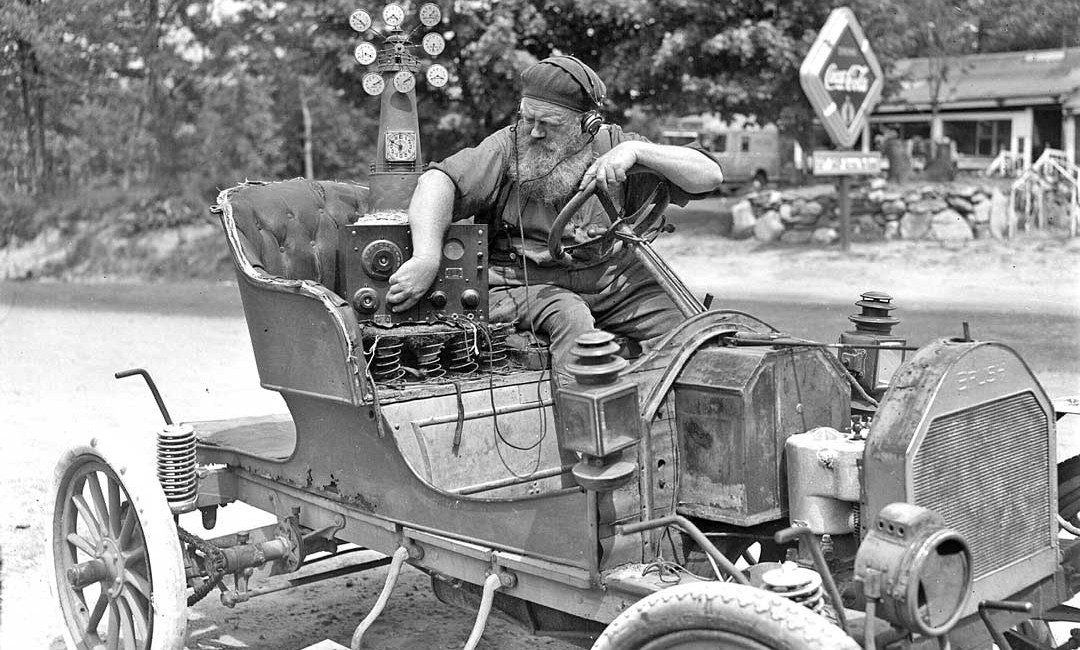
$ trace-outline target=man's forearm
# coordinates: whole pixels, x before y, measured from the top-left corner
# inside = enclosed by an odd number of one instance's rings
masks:
[[[413,256],[429,259],[440,259],[443,240],[451,222],[455,189],[453,182],[446,174],[438,170],[429,170],[420,177],[409,207],[409,222],[412,233]]]
[[[684,190],[692,194],[714,191],[723,183],[723,174],[718,164],[711,158],[700,151],[688,147],[641,142],[633,142],[638,163],[660,173]]]

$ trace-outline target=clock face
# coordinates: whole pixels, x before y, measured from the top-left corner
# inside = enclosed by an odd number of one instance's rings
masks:
[[[445,49],[445,42],[443,38],[440,34],[434,32],[430,32],[423,37],[422,42],[422,46],[425,52],[431,56],[437,56]]]
[[[431,27],[440,22],[441,18],[441,11],[437,4],[431,3],[426,3],[419,8],[419,17],[421,22],[424,26]]]
[[[357,10],[350,15],[349,22],[351,28],[358,32],[362,32],[366,31],[371,27],[372,21],[371,17],[365,10]]]
[[[428,69],[426,75],[427,81],[434,87],[439,88],[445,85],[448,80],[448,72],[446,68],[440,64],[433,64]]]
[[[398,5],[392,3],[385,6],[382,13],[382,17],[385,24],[391,28],[395,28],[399,27],[404,19],[404,10]]]
[[[355,49],[354,54],[355,59],[362,65],[368,65],[375,61],[377,57],[377,51],[375,46],[369,42],[360,43]]]
[[[371,72],[366,74],[363,78],[362,84],[365,91],[366,92],[371,95],[380,95],[383,91],[385,87],[385,83],[380,73]]]
[[[412,131],[387,131],[385,135],[385,153],[387,161],[416,161],[416,133]]]
[[[415,87],[415,78],[412,73],[406,70],[401,70],[395,74],[393,81],[394,88],[401,93],[406,94],[412,91]]]

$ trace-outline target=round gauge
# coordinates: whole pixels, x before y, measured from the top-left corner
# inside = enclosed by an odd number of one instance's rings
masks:
[[[356,31],[361,33],[366,31],[371,27],[372,21],[371,17],[365,10],[357,10],[350,15],[349,22],[351,28]]]
[[[431,56],[438,56],[445,49],[445,42],[443,38],[439,33],[431,32],[425,35],[422,40],[422,46],[425,52]]]
[[[428,83],[434,87],[439,88],[445,85],[448,80],[448,72],[446,68],[440,64],[433,64],[427,69],[426,76]]]
[[[366,74],[363,78],[362,84],[365,91],[370,95],[380,95],[383,91],[385,87],[385,83],[381,74],[372,72]]]
[[[368,65],[374,62],[377,57],[377,51],[375,46],[369,42],[360,43],[355,49],[354,54],[355,59],[362,65]]]
[[[406,70],[403,70],[396,73],[393,80],[394,88],[401,93],[406,94],[412,91],[415,87],[415,78],[412,73]]]
[[[440,22],[442,17],[440,7],[433,3],[426,3],[419,8],[419,19],[424,26],[431,27]]]
[[[392,28],[398,28],[404,20],[404,11],[401,6],[392,3],[385,6],[382,12],[382,17],[385,24]]]
[[[399,161],[416,161],[416,133],[412,131],[388,131],[385,135],[385,156],[388,161],[396,162]]]

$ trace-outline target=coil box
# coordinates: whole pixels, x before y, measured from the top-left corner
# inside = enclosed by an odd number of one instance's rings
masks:
[[[385,326],[409,323],[420,323],[457,318],[488,322],[487,232],[484,226],[452,223],[444,239],[438,275],[425,296],[414,307],[402,312],[393,312],[386,299],[390,278],[411,255],[411,231],[408,225],[375,223],[345,226],[342,250],[344,255],[344,294],[355,310],[359,321]]]

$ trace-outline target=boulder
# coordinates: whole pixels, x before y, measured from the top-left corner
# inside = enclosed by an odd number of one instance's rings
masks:
[[[804,244],[810,241],[813,234],[813,231],[806,229],[790,229],[783,232],[780,236],[780,241],[787,244]]]
[[[900,230],[900,220],[893,220],[895,221],[890,221],[885,224],[884,235],[884,239],[888,241],[899,239],[901,237]]]
[[[778,211],[769,211],[756,221],[752,229],[754,238],[763,242],[772,242],[777,240],[784,231],[784,226],[780,219]]]
[[[883,240],[885,230],[883,225],[879,223],[872,216],[862,216],[852,221],[852,240],[861,242],[878,241]]]
[[[782,193],[776,190],[771,190],[764,193],[766,206],[773,207],[780,205],[783,199]]]
[[[910,204],[922,200],[923,196],[922,192],[916,191],[909,191],[901,197],[906,204]]]
[[[881,212],[886,215],[898,215],[904,213],[906,210],[906,204],[901,200],[896,199],[884,202],[881,206]]]
[[[933,239],[943,242],[961,242],[970,240],[974,238],[973,230],[964,217],[953,209],[947,209],[934,214],[931,220],[930,235]]]
[[[885,191],[882,189],[874,189],[866,194],[866,199],[873,202],[878,203],[882,203],[885,199]]]
[[[876,177],[871,179],[869,185],[871,189],[880,189],[886,187],[887,183],[886,179],[880,177]]]
[[[907,204],[907,211],[915,213],[936,213],[949,208],[946,202],[938,198],[924,197],[926,198]]]
[[[969,219],[974,224],[988,224],[990,220],[992,205],[990,201],[983,201],[973,205]]]
[[[973,204],[977,204],[981,202],[988,201],[989,199],[988,195],[984,191],[980,190],[981,191],[977,192],[971,197],[969,199]]]
[[[953,197],[959,197],[969,199],[979,190],[975,185],[957,185],[949,189],[949,195]]]
[[[906,240],[917,240],[924,239],[929,233],[932,220],[932,214],[925,212],[907,212],[900,220],[899,232],[902,238]]]
[[[989,227],[990,233],[994,238],[1002,239],[1008,236],[1010,227],[1010,222],[1012,222],[1012,228],[1015,229],[1015,215],[1009,215],[1009,198],[1004,195],[1001,191],[995,188],[992,193],[990,198]]]
[[[952,208],[963,213],[970,213],[973,209],[973,205],[971,201],[963,197],[951,195],[946,200],[947,204]]]
[[[791,205],[788,203],[784,203],[779,206],[778,211],[780,219],[784,223],[791,223],[793,220],[793,213]]]
[[[754,233],[755,223],[758,221],[754,214],[753,208],[750,202],[746,200],[741,200],[732,207],[732,222],[731,237],[737,239],[742,239],[750,237]]]
[[[807,201],[800,211],[801,214],[811,217],[815,220],[821,215],[824,210],[822,203],[816,200]]]
[[[836,242],[839,238],[839,233],[835,228],[829,227],[820,227],[815,229],[812,233],[811,239],[814,243],[822,245],[830,245]]]

